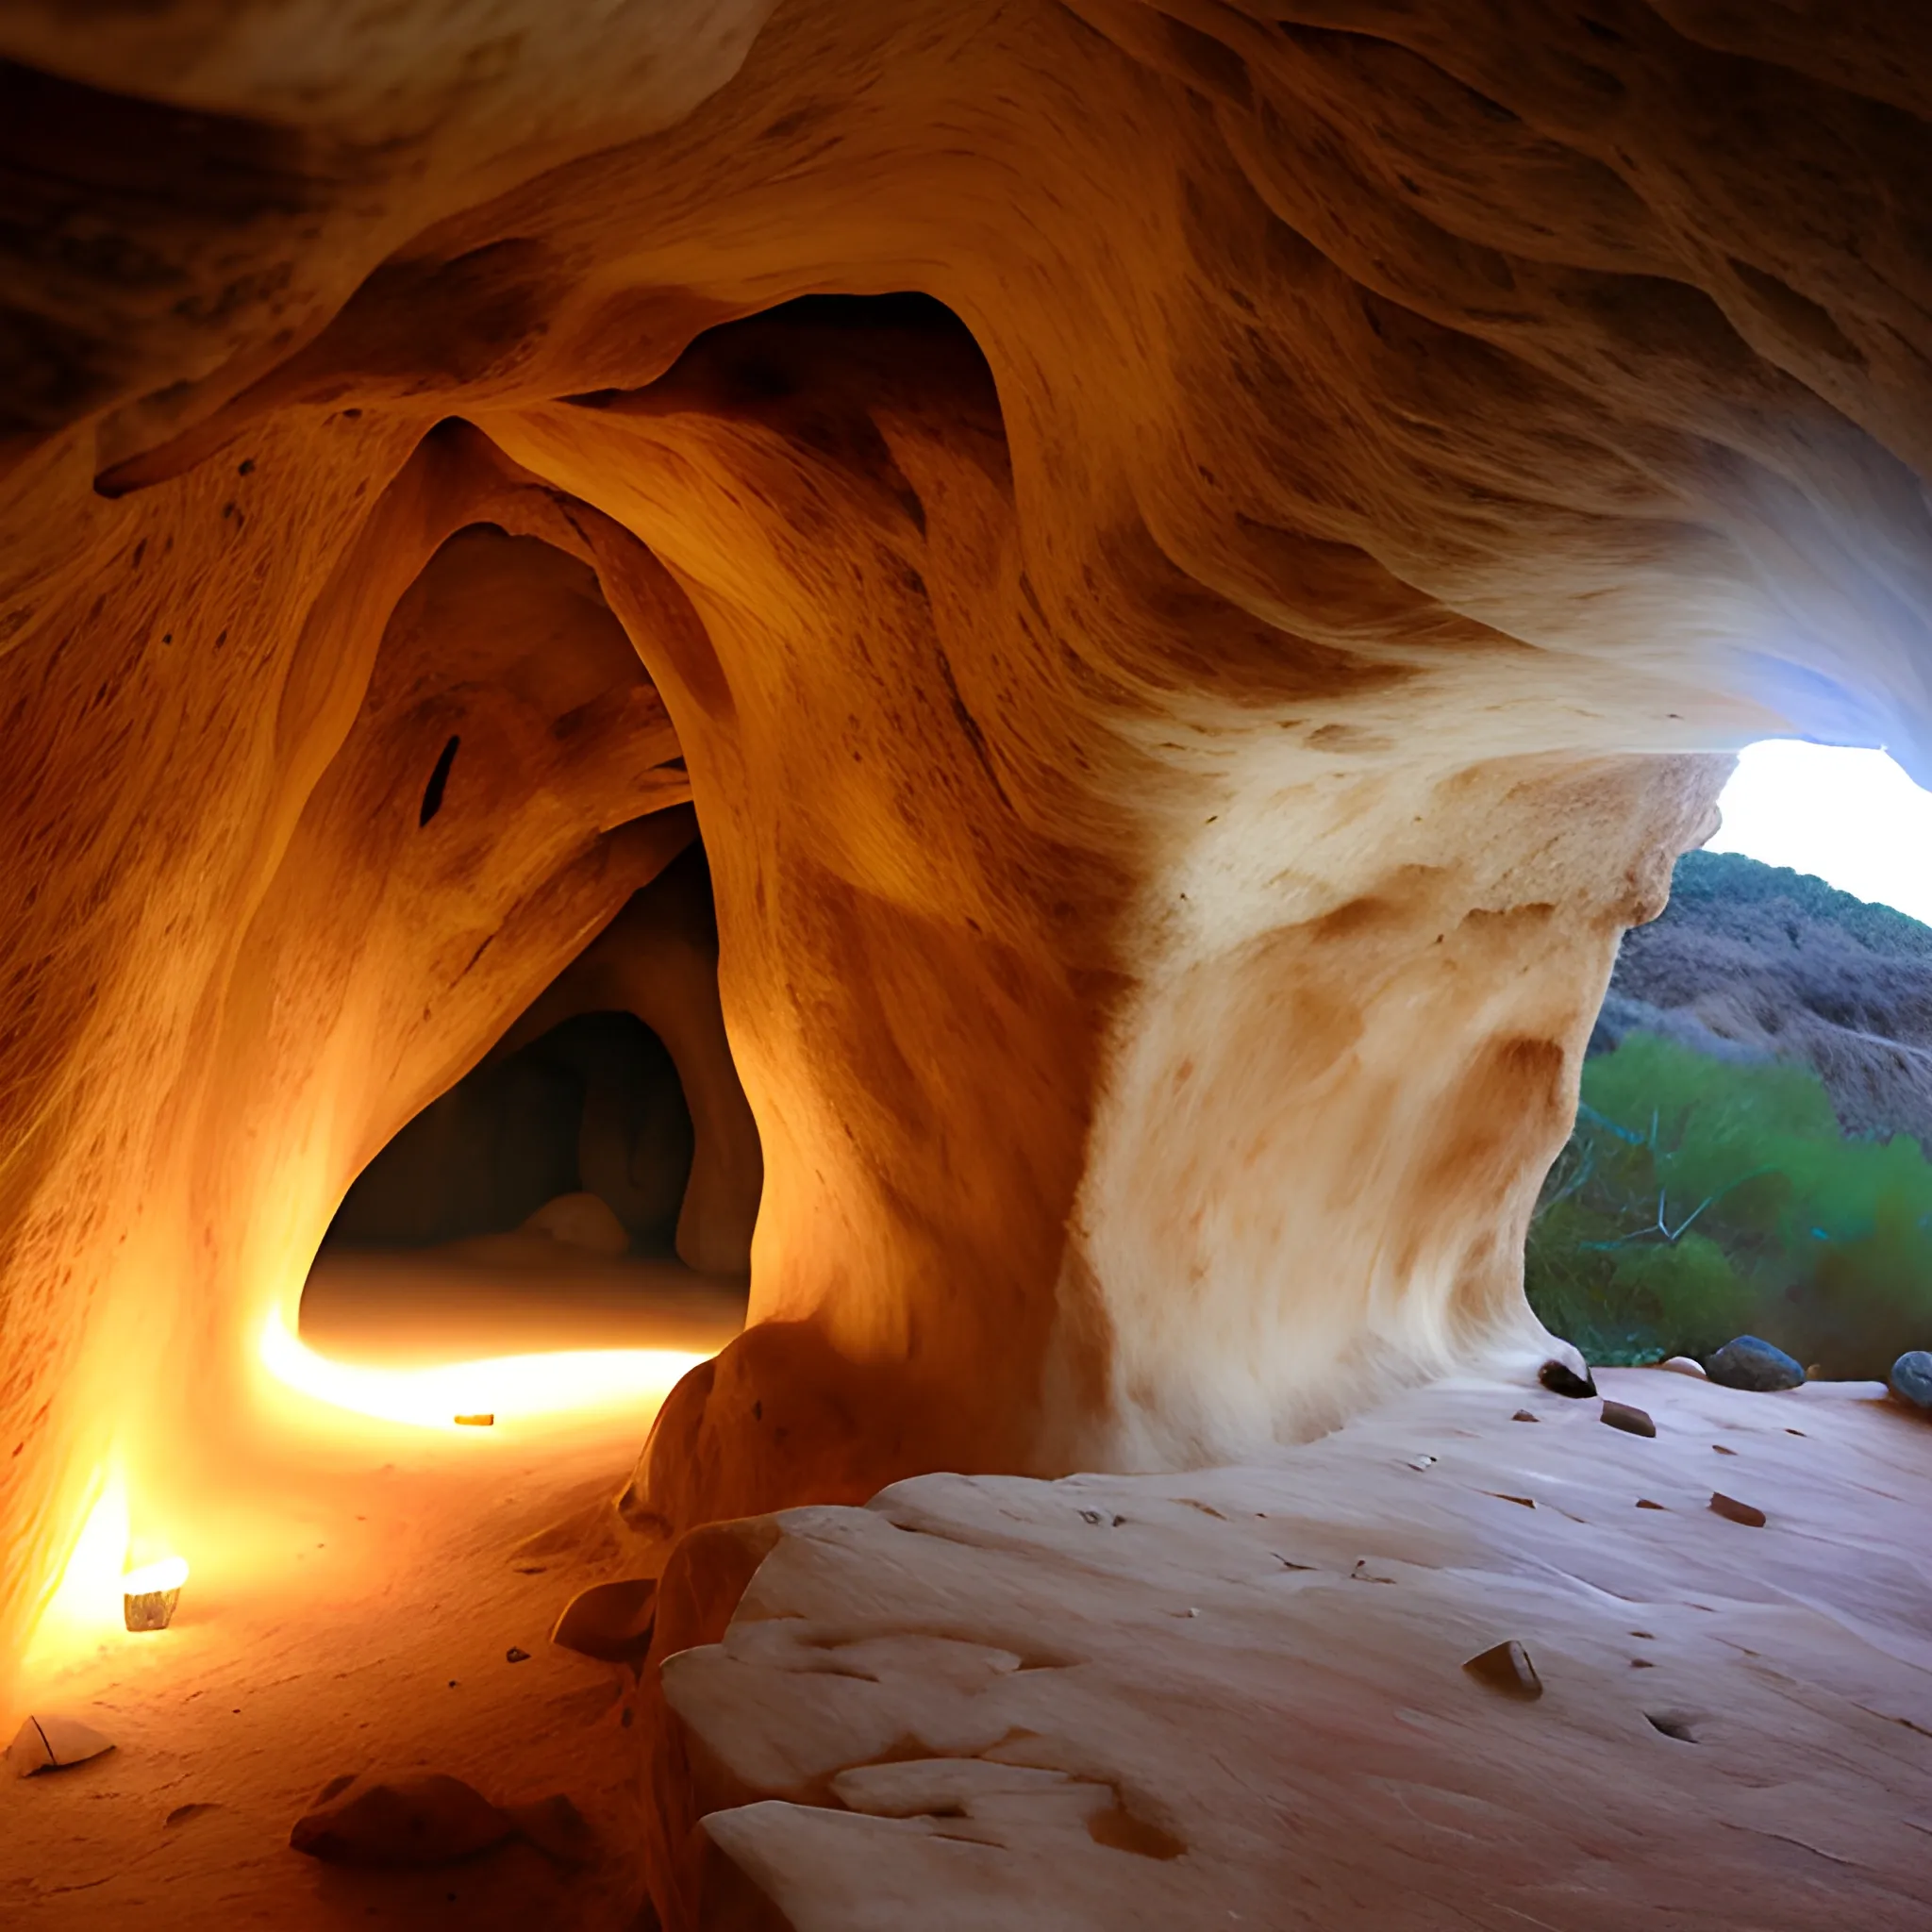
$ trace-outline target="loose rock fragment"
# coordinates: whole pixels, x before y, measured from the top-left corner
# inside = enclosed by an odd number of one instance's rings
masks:
[[[1524,1408],[1519,1408],[1512,1416],[1512,1421],[1526,1423],[1537,1423],[1541,1421],[1540,1417],[1533,1412]]]
[[[1462,1668],[1488,1687],[1505,1694],[1527,1701],[1541,1697],[1543,1688],[1526,1651],[1521,1642],[1511,1640],[1498,1644],[1467,1660]]]
[[[627,1662],[642,1657],[649,1649],[655,1619],[656,1578],[637,1578],[594,1585],[578,1593],[564,1609],[551,1634],[552,1642],[604,1662]]]
[[[512,1664],[519,1663],[529,1659],[530,1654],[520,1647],[512,1645],[506,1651],[506,1660]]]
[[[1932,1352],[1918,1350],[1901,1354],[1891,1368],[1889,1386],[1899,1400],[1924,1412],[1932,1413]]]
[[[1746,1335],[1735,1339],[1706,1358],[1705,1367],[1709,1379],[1724,1387],[1759,1392],[1773,1392],[1800,1386],[1807,1379],[1805,1368],[1796,1359],[1759,1338]]]
[[[18,1776],[26,1777],[78,1765],[114,1749],[113,1741],[80,1721],[55,1713],[27,1717],[6,1752],[6,1761]]]
[[[1640,1498],[1637,1502],[1635,1507],[1641,1509],[1655,1510],[1664,1510],[1666,1506],[1647,1498]]]
[[[1539,1382],[1552,1393],[1574,1399],[1595,1396],[1598,1392],[1591,1377],[1587,1373],[1579,1376],[1568,1364],[1553,1358],[1544,1363],[1539,1371]]]
[[[1641,1408],[1612,1400],[1605,1400],[1599,1419],[1607,1425],[1639,1437],[1655,1438],[1657,1431],[1653,1418]]]
[[[1765,1512],[1757,1507],[1727,1496],[1721,1492],[1713,1492],[1708,1506],[1710,1509],[1731,1521],[1749,1526],[1764,1526],[1767,1522]]]
[[[290,1833],[292,1849],[326,1862],[358,1867],[413,1869],[441,1866],[473,1857],[504,1841],[518,1828],[511,1817],[458,1778],[428,1773],[375,1782],[355,1778],[325,1805],[299,1820]]]
[[[1685,1356],[1675,1356],[1666,1359],[1659,1365],[1664,1370],[1700,1379],[1706,1379],[1707,1373],[1704,1367],[1692,1357]]]
[[[530,1214],[521,1225],[526,1231],[545,1235],[561,1243],[610,1258],[626,1253],[630,1238],[615,1212],[597,1193],[587,1191],[575,1191],[554,1198]]]

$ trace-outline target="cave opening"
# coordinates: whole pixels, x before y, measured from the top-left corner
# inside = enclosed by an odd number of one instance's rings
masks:
[[[680,742],[655,684],[575,534],[491,481],[502,461],[474,427],[453,420],[425,438],[418,463],[463,477],[480,513],[441,540],[394,598],[354,723],[303,813],[285,876],[291,926],[327,905],[341,941],[333,974],[321,984],[290,957],[291,978],[326,1033],[293,1133],[325,1137],[336,1174],[294,1304],[271,1318],[262,1358],[277,1377],[347,1408],[449,1427],[458,1414],[552,1410],[608,1398],[615,1361],[655,1362],[657,1376],[714,1352],[742,1326],[762,1173],[758,1135],[724,1026],[712,884]]]
[[[658,878],[640,891],[460,1078],[409,1119],[358,1173],[332,1219],[304,1286],[298,1330],[307,1344],[334,1359],[428,1365],[559,1352],[669,1347],[708,1354],[741,1326],[761,1173],[756,1128],[724,1035],[717,991],[715,915],[703,843],[695,838]]]

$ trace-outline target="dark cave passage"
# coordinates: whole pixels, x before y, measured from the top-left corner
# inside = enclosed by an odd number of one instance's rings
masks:
[[[731,1059],[718,1003],[715,921],[703,846],[694,841],[537,998],[474,1069],[410,1120],[363,1169],[336,1213],[303,1294],[302,1335],[327,1354],[425,1360],[603,1347],[716,1345],[741,1323],[761,1173],[756,1127]]]

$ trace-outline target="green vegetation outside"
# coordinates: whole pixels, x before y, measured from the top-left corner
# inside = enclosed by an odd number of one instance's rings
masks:
[[[1635,1033],[1586,1064],[1577,1127],[1548,1178],[1533,1220],[1526,1254],[1526,1288],[1540,1319],[1598,1363],[1651,1362],[1673,1354],[1704,1355],[1740,1333],[1757,1333],[1832,1377],[1883,1377],[1900,1352],[1932,1346],[1932,1172],[1917,1141],[1844,1138],[1821,1079],[1807,1067],[1722,1061],[1652,1035]]]

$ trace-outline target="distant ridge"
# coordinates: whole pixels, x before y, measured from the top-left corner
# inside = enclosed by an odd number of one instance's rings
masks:
[[[1670,905],[1657,922],[1626,934],[1590,1050],[1606,1051],[1632,1030],[1651,1030],[1723,1059],[1779,1059],[1809,1065],[1822,1075],[1844,1131],[1861,1135],[1909,1134],[1932,1150],[1932,928],[1890,907],[1864,902],[1813,876],[1732,854],[1691,852],[1676,864]]]

